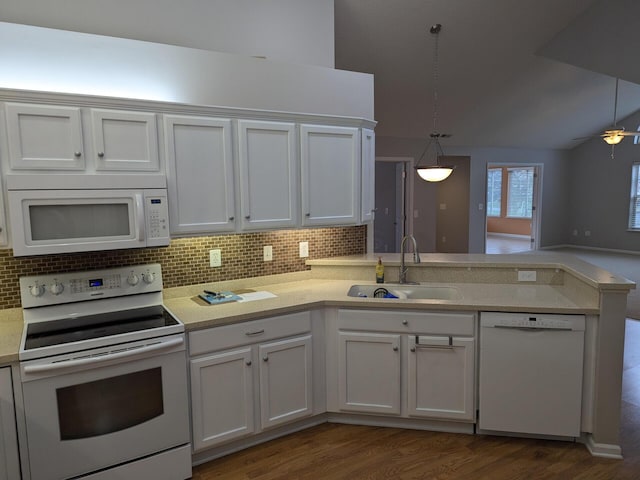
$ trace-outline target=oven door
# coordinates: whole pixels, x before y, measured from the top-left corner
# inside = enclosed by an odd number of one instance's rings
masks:
[[[77,353],[75,358],[59,358],[53,357],[21,363],[31,480],[60,479],[78,476],[119,465],[189,443],[189,426],[184,335],[181,334]]]

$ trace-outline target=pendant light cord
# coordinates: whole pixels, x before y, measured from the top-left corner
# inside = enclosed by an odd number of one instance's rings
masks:
[[[441,29],[441,24],[437,24],[431,27],[430,32],[435,35],[434,48],[433,78],[433,100],[434,104],[433,111],[433,133],[437,133],[438,107],[438,91],[439,69],[439,33]]]

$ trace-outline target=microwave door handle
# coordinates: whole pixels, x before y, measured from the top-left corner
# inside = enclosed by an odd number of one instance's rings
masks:
[[[144,232],[145,218],[144,214],[143,193],[135,193],[136,213],[136,219],[137,241],[144,241]]]

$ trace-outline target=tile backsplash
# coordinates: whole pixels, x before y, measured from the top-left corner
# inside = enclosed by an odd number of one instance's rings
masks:
[[[304,258],[299,258],[299,242],[309,241],[309,259],[366,253],[366,226],[356,226],[249,233],[173,239],[169,247],[21,257],[14,257],[11,250],[0,250],[0,309],[20,307],[19,276],[95,269],[149,263],[160,263],[162,267],[164,288],[168,288],[203,283],[301,271],[307,269]],[[221,249],[222,267],[209,267],[209,253],[210,249]],[[273,261],[263,261],[263,248],[266,244],[273,247]]]

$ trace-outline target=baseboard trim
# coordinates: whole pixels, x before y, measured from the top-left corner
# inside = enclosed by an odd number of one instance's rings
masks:
[[[604,444],[595,442],[592,434],[587,434],[585,438],[581,439],[592,456],[604,458],[619,459],[623,459],[621,447],[619,445],[609,444]]]

